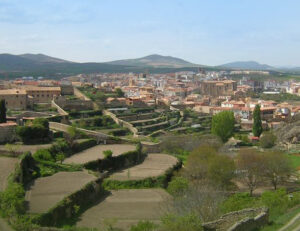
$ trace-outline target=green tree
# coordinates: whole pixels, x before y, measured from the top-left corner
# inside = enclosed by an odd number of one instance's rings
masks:
[[[6,123],[6,103],[4,99],[1,99],[0,104],[0,123]]]
[[[231,111],[223,111],[213,116],[212,121],[212,126],[211,130],[212,134],[219,136],[222,140],[224,142],[225,142],[233,135],[234,129],[234,125],[235,121],[233,112]]]
[[[170,183],[168,185],[167,190],[171,195],[176,196],[181,196],[185,193],[188,188],[188,180],[186,178],[182,177],[174,177]]]
[[[124,93],[121,88],[116,88],[116,91],[117,97],[124,97],[125,94]]]
[[[261,118],[260,105],[257,104],[255,107],[253,114],[253,127],[252,129],[253,135],[259,137],[261,135],[262,131],[263,131]]]

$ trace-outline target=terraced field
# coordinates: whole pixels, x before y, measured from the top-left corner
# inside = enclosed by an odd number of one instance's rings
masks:
[[[4,157],[0,157],[0,191],[6,190],[5,189],[7,185],[7,181],[10,174],[14,172],[16,163],[18,163],[18,159],[16,158]]]
[[[178,160],[173,156],[165,154],[159,154],[151,153],[153,154],[148,154],[148,155],[144,161],[140,164],[127,169],[122,170],[115,173],[110,176],[110,179],[115,180],[121,181],[130,180],[138,180],[150,177],[156,177],[162,175],[170,168],[177,164]]]
[[[77,164],[83,164],[93,160],[102,159],[104,158],[103,151],[107,150],[111,150],[113,152],[113,156],[117,156],[127,152],[136,150],[136,146],[135,145],[125,144],[114,144],[110,145],[98,145],[91,148],[85,150],[66,159],[65,159],[64,163],[68,163],[68,164],[72,163]]]
[[[68,195],[78,190],[88,183],[96,178],[96,177],[85,172],[60,172],[48,177],[39,178],[33,182],[30,188],[26,192],[26,200],[29,206],[28,213],[41,213],[45,212]]]
[[[103,228],[103,221],[108,220],[115,219],[116,223],[114,226],[121,228],[125,230],[129,230],[129,227],[134,224],[141,220],[150,220],[154,222],[159,222],[160,217],[163,215],[164,211],[165,203],[170,199],[170,195],[166,191],[162,189],[127,189],[125,190],[111,191],[111,195],[106,198],[105,200],[89,209],[82,214],[78,221],[77,226],[82,227],[99,228]]]

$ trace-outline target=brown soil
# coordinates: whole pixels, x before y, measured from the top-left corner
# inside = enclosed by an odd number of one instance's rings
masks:
[[[97,178],[85,172],[60,172],[48,177],[39,178],[33,182],[29,189],[26,193],[26,200],[29,206],[28,211],[31,213],[41,213],[45,212],[56,204],[63,199],[63,198],[80,189],[89,182]]]
[[[103,151],[107,150],[111,150],[113,152],[113,156],[117,156],[125,153],[129,151],[133,151],[137,149],[135,145],[121,144],[113,144],[111,145],[98,145],[91,148],[85,150],[66,159],[65,159],[64,163],[68,163],[83,164],[93,160],[102,159],[104,158]]]
[[[158,223],[160,218],[165,211],[164,209],[168,199],[170,198],[170,195],[162,189],[130,189],[128,190],[124,190],[112,191],[111,194],[100,203],[92,207],[82,214],[78,221],[77,226],[82,227],[99,228],[102,230],[105,226],[102,224],[110,221],[115,224],[112,226],[116,227],[121,228],[128,231],[130,226],[137,223],[141,220],[150,220],[154,222]]]
[[[137,180],[146,178],[151,177],[156,177],[164,174],[167,170],[175,165],[179,161],[175,157],[170,155],[164,154],[148,154],[148,155],[144,161],[140,164],[127,169],[122,170],[115,173],[110,176],[110,179],[122,181],[131,180]]]
[[[4,157],[0,157],[0,191],[6,190],[5,189],[7,185],[7,181],[10,174],[14,172],[16,164],[17,162],[18,164],[18,159],[16,158]]]

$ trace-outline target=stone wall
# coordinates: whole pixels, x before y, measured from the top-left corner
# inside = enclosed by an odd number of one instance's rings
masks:
[[[56,96],[54,100],[57,105],[58,105],[65,110],[89,110],[93,109],[93,103],[91,100],[75,99],[69,100],[65,97],[63,96]]]
[[[138,131],[133,125],[128,122],[118,118],[116,115],[106,110],[103,110],[103,114],[106,115],[110,116],[115,122],[116,123],[121,126],[128,128],[133,134],[134,136],[138,136]]]
[[[17,137],[16,134],[16,128],[17,124],[13,122],[8,122],[10,123],[1,123],[0,126],[0,143],[3,143],[15,141]]]
[[[268,224],[268,215],[269,217],[268,209],[264,208],[247,208],[249,209],[245,209],[228,213],[222,216],[217,220],[210,222],[205,223],[202,225],[204,231],[216,231],[220,230],[235,231],[252,231],[261,227]]]

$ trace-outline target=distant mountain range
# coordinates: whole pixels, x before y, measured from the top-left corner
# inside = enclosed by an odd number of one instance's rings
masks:
[[[151,55],[147,56],[141,58],[120,60],[108,62],[107,63],[116,65],[137,66],[149,66],[158,68],[165,67],[177,68],[186,67],[195,67],[199,66],[199,65],[191,63],[182,59],[170,56],[164,56],[156,54]]]
[[[243,62],[234,62],[212,67],[195,64],[179,58],[168,56],[157,55],[157,54],[146,56],[141,58],[120,60],[102,63],[91,62],[87,63],[79,63],[52,57],[42,54],[24,54],[20,55],[0,54],[0,78],[4,75],[9,76],[16,77],[24,75],[35,75],[33,76],[41,75],[47,77],[55,77],[64,76],[82,73],[91,73],[100,72],[104,73],[121,72],[141,72],[148,71],[152,73],[163,73],[179,71],[197,71],[198,67],[213,70],[247,69],[248,70],[271,70],[300,71],[300,68],[281,68],[279,69],[265,64],[261,64],[253,61]]]
[[[257,62],[253,61],[239,61],[237,62],[233,62],[221,65],[219,67],[223,68],[234,69],[254,70],[274,70],[275,68],[266,64],[261,64]]]

